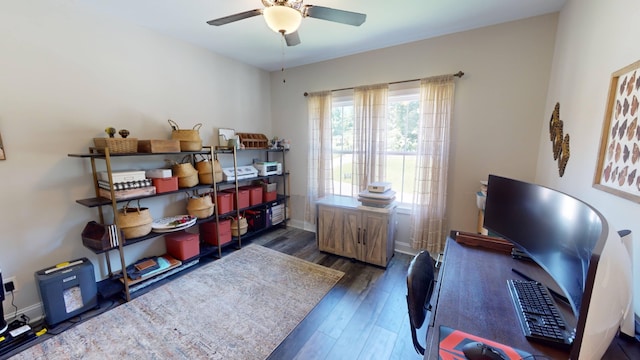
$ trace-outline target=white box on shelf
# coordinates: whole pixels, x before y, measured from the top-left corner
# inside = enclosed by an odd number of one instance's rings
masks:
[[[148,178],[168,178],[172,177],[172,170],[170,169],[153,169],[149,170],[145,170],[145,176]]]
[[[137,181],[146,180],[145,171],[118,171],[116,172],[112,172],[112,178],[114,183]],[[98,172],[98,179],[109,182],[109,176],[107,171]]]

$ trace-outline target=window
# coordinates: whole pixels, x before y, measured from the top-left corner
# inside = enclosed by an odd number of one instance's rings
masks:
[[[420,91],[418,82],[393,84],[389,89],[387,122],[386,127],[386,181],[391,182],[398,202],[408,204],[412,203],[416,176],[416,164],[419,112],[419,95]],[[333,188],[335,194],[350,196],[357,196],[357,187],[353,178],[354,140],[354,116],[353,95],[352,91],[333,92],[332,101],[332,170]]]

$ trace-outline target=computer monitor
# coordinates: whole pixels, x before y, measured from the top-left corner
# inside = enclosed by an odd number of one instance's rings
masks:
[[[488,184],[484,216],[484,227],[492,233],[508,239],[518,248],[525,252],[552,277],[568,299],[577,321],[570,359],[602,358],[625,318],[632,315],[631,305],[632,289],[630,257],[619,235],[608,223],[602,214],[585,202],[564,193],[542,186],[490,174]]]
[[[4,287],[2,277],[2,272],[0,268],[0,284],[2,284],[2,289],[0,289],[0,335],[4,334],[6,331],[8,326],[7,323],[4,318],[3,302],[5,298],[4,291]]]

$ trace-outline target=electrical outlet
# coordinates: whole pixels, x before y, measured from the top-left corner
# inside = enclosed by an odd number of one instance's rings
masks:
[[[6,284],[12,283],[14,288],[13,293],[18,292],[19,289],[15,277],[11,277],[7,278],[3,278],[3,289],[5,290],[5,294],[11,293],[9,292],[11,291],[6,291]]]

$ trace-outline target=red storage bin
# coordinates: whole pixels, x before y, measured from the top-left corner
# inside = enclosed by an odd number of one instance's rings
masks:
[[[239,188],[238,191],[238,196],[236,199],[235,190],[236,189],[224,190],[227,192],[231,194],[233,198],[234,204],[234,209],[242,209],[250,206],[250,193],[248,189],[244,188]]]
[[[217,225],[215,221],[200,224],[200,237],[202,241],[210,244],[216,246],[225,244],[231,241],[231,222],[230,218],[225,220],[219,220],[220,232],[220,240],[218,241]]]
[[[156,193],[162,193],[167,192],[174,191],[178,190],[178,177],[169,177],[167,178],[152,178],[153,185],[156,189]]]
[[[228,192],[218,192],[217,195],[218,213],[219,215],[233,211],[234,209],[233,204],[234,206],[233,194],[232,194]]]
[[[246,188],[249,190],[250,198],[250,206],[254,206],[263,203],[262,188],[261,186],[251,186]]]
[[[275,201],[277,197],[277,192],[275,191],[271,191],[269,192],[264,192],[263,195],[263,202],[266,202]]]
[[[165,238],[167,253],[173,257],[180,260],[185,260],[193,257],[199,255],[200,251],[199,246],[199,239],[198,234],[195,234],[184,231],[178,231],[166,235]]]

